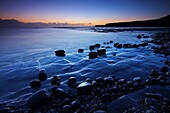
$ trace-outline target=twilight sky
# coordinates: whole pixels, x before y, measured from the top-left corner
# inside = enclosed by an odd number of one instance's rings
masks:
[[[98,24],[103,24],[111,22],[117,22],[126,21],[139,20],[157,18],[168,15],[170,14],[170,0],[0,0],[0,18],[5,19],[15,19],[19,20],[23,22],[43,22],[47,23],[50,22],[62,23],[66,22],[71,23],[92,23],[93,25]]]

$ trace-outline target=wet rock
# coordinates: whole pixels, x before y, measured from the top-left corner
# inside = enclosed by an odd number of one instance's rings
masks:
[[[41,90],[40,90],[35,93],[28,99],[28,103],[29,107],[33,110],[37,109],[46,104],[48,104],[51,100],[51,99],[50,95],[48,91],[44,89],[43,89]]]
[[[76,85],[77,79],[75,77],[71,77],[69,78],[67,83],[69,87],[71,87],[75,88],[77,84]]]
[[[149,38],[149,36],[143,36],[143,38]]]
[[[78,49],[79,54],[80,53],[83,53],[84,51],[84,49]]]
[[[88,78],[84,81],[91,83],[92,85],[92,79],[90,78]]]
[[[147,112],[145,113],[156,113],[153,109],[149,109],[145,111]]]
[[[145,106],[149,107],[153,105],[151,104],[153,104],[151,99],[149,98],[145,98],[144,102]]]
[[[123,47],[126,48],[131,48],[131,44],[123,44]]]
[[[126,83],[125,79],[119,79],[118,82],[121,86],[123,84]]]
[[[55,98],[60,99],[61,97],[61,99],[65,98],[66,94],[64,90],[61,88],[56,87],[58,86],[53,86],[53,88],[51,90],[51,96]]]
[[[142,81],[141,77],[134,77],[133,80],[135,82],[141,83]]]
[[[110,43],[113,43],[113,41],[110,41]]]
[[[114,47],[118,47],[116,46],[120,43],[114,43]]]
[[[93,51],[95,47],[93,46],[95,45],[90,45],[89,48],[90,52],[92,49]]]
[[[142,38],[142,36],[140,34],[136,37],[138,38]]]
[[[145,43],[140,44],[140,46],[147,46],[149,44],[145,42]]]
[[[119,48],[122,48],[122,44],[119,44],[115,47]]]
[[[109,76],[104,78],[104,84],[106,85],[110,85],[111,87],[114,83],[114,81],[113,77]]]
[[[100,49],[98,50],[97,51],[99,56],[106,55],[106,49]]]
[[[93,113],[106,113],[106,111],[100,110],[96,110],[98,111],[94,111]]]
[[[158,77],[159,75],[159,73],[155,70],[154,69],[151,71],[151,75],[150,76]]]
[[[78,93],[83,94],[90,94],[91,92],[91,84],[88,82],[82,82],[82,83],[78,85],[77,90]]]
[[[95,44],[94,47],[96,48],[100,48],[100,44]]]
[[[43,81],[47,79],[47,77],[45,69],[43,69],[39,71],[38,79],[41,81]]]
[[[97,77],[96,80],[97,84],[103,84],[104,83],[104,79],[101,77]]]
[[[51,85],[55,85],[59,86],[60,84],[60,77],[58,76],[53,76],[53,78],[51,80]]]
[[[134,82],[133,85],[134,88],[137,89],[138,89],[139,83],[138,82]]]
[[[97,58],[98,57],[98,53],[96,52],[90,52],[89,55],[89,59]]]
[[[56,50],[55,53],[56,56],[60,56],[64,57],[65,55],[65,51],[63,50]]]
[[[77,98],[75,101],[71,102],[72,107],[74,108],[78,108],[80,104],[80,102]]]
[[[96,81],[92,81],[92,88],[97,88],[98,86],[97,82]]]
[[[109,93],[106,93],[102,95],[101,98],[103,102],[107,102],[111,101],[111,97]]]
[[[169,68],[165,66],[164,65],[161,69],[161,72],[165,73],[168,72]]]
[[[63,113],[73,113],[74,111],[71,105],[65,105],[64,107],[63,105],[62,112]]]
[[[36,88],[36,89],[41,87],[41,83],[40,80],[32,80],[30,83],[31,88]]]
[[[166,86],[167,84],[166,80],[159,80],[159,84],[163,86]]]
[[[69,98],[65,98],[62,103],[62,105],[67,105],[71,104],[71,99]]]

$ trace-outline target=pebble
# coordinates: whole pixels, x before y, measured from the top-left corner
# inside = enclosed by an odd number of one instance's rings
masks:
[[[136,77],[132,79],[134,80],[132,81],[136,82],[141,83],[142,81],[141,77]]]
[[[149,107],[153,104],[151,99],[149,98],[145,98],[144,103],[145,101],[145,106]]]
[[[74,112],[72,106],[70,105],[65,105],[64,107],[63,105],[62,112],[63,113],[73,113]]]
[[[51,90],[51,96],[57,98],[57,99],[61,98],[61,99],[65,98],[66,94],[64,90],[61,88],[56,87],[58,86],[53,86],[53,88]]]
[[[101,98],[103,102],[107,102],[111,101],[111,97],[109,93],[106,93],[102,95]]]

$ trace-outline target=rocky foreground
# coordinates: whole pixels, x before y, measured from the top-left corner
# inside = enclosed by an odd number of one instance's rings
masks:
[[[30,97],[27,104],[24,108],[17,108],[14,106],[7,106],[0,111],[0,112],[4,113],[13,112],[21,113],[30,112],[38,112],[61,113],[121,113],[170,113],[170,73],[169,71],[170,61],[167,59],[164,66],[160,67],[160,71],[152,70],[151,73],[145,81],[140,77],[136,76],[131,80],[119,79],[114,76],[110,76],[103,78],[99,77],[94,80],[88,78],[82,82],[79,82],[76,77],[70,77],[67,81],[68,90],[64,90],[60,85],[61,81],[62,81],[59,76],[53,76],[51,80],[51,85],[52,87],[50,91],[44,89],[38,90],[41,86],[41,82],[47,79],[46,71],[41,69],[38,75],[38,79],[30,81],[30,87],[37,89],[37,92]],[[140,44],[126,44],[114,43],[114,47],[118,48],[136,48],[146,46],[150,43],[158,44],[156,45],[158,46],[152,49],[155,54],[163,54],[166,56],[170,56],[170,33],[163,33],[159,33],[152,36],[151,35],[152,40],[148,42],[144,42]],[[101,47],[103,48],[96,51],[98,52],[89,52],[89,59],[93,59],[106,54],[106,48],[109,48],[106,43],[113,43],[112,41],[103,43],[107,46]],[[64,57],[66,51],[62,50],[55,51],[56,56]],[[89,46],[89,50],[93,50],[100,47],[100,44],[97,44]],[[149,38],[150,36],[144,36],[143,34],[139,34],[136,38]],[[83,49],[79,49],[78,52],[83,52]]]

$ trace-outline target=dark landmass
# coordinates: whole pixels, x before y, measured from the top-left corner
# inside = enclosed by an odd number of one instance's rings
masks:
[[[79,26],[77,27],[82,26],[83,26],[83,23],[77,24],[71,24],[66,22],[64,23],[45,23],[39,22],[31,23],[27,23],[21,22],[17,20],[13,19],[0,19],[0,28],[48,28],[55,27],[53,28],[57,27],[55,28],[60,27],[58,28],[63,27],[74,27],[72,26],[76,27]]]
[[[157,19],[149,20],[138,21],[126,22],[112,23],[108,23],[104,25],[95,25],[95,27],[170,27],[170,15]]]

